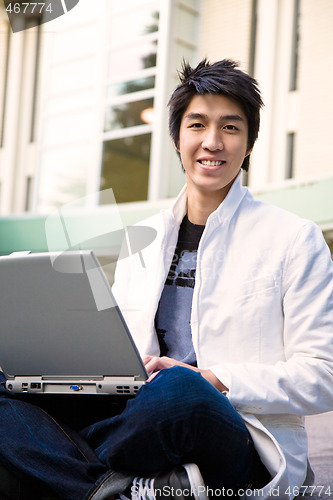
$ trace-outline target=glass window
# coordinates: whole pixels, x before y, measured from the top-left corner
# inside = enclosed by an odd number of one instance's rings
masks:
[[[153,98],[150,99],[148,99],[132,102],[124,103],[117,105],[111,106],[107,108],[105,114],[104,131],[106,132],[117,129],[136,126],[145,124],[150,122],[146,119],[147,111],[153,109]]]
[[[150,150],[151,134],[143,134],[104,142],[103,147],[103,151],[101,181],[101,189],[108,189],[112,187],[117,203],[147,200],[148,190],[149,162]]]
[[[157,40],[139,43],[129,47],[116,49],[109,54],[108,69],[108,78],[114,78],[120,75],[124,75],[125,78],[130,73],[131,73],[156,66],[157,52]]]
[[[139,79],[131,80],[124,82],[119,82],[111,84],[107,86],[107,93],[106,97],[108,100],[112,98],[120,95],[129,94],[135,92],[149,89],[154,88],[155,84],[155,76],[147,76]]]
[[[129,15],[128,12],[121,15],[113,16],[110,20],[110,27],[108,35],[110,45],[116,45],[118,46],[123,43],[127,43],[141,36],[156,32],[158,31],[159,12],[149,6],[147,7],[142,7]]]
[[[123,2],[110,0],[109,7],[106,99],[104,117],[104,133],[110,133],[105,139],[103,145],[101,177],[101,189],[113,188],[117,203],[147,200],[148,192],[151,133],[153,127],[147,126],[153,123],[154,109],[155,78],[158,46],[159,14],[160,1],[146,0],[130,0]],[[124,130],[120,134],[112,132],[120,129]]]

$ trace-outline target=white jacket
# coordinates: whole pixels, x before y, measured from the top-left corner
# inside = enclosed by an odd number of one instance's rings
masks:
[[[313,222],[302,219],[290,213],[255,200],[246,188],[241,186],[239,175],[225,200],[209,217],[198,248],[196,278],[193,296],[191,323],[193,341],[199,368],[210,368],[229,389],[229,400],[244,419],[262,460],[272,475],[273,480],[258,493],[259,498],[292,498],[302,484],[310,484],[313,479],[311,468],[307,467],[307,440],[303,415],[333,410],[333,266],[329,250],[319,229]],[[156,239],[140,253],[118,261],[113,291],[141,354],[159,355],[159,346],[154,327],[154,319],[158,303],[171,262],[177,240],[179,226],[186,212],[186,186],[170,210],[164,211],[141,223],[157,230]]]

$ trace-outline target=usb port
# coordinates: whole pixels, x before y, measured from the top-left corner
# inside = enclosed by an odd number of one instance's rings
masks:
[[[41,383],[31,383],[30,385],[31,389],[41,389]]]
[[[28,383],[22,383],[22,392],[28,392]]]

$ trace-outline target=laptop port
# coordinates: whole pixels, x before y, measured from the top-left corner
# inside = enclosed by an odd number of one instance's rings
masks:
[[[73,385],[70,386],[71,390],[75,391],[75,392],[83,390],[83,386],[81,385],[75,385],[77,384]]]
[[[28,383],[22,383],[22,392],[23,392],[27,393],[28,391]]]
[[[31,389],[41,389],[41,383],[31,383],[30,385]]]
[[[129,386],[116,386],[116,390],[117,394],[131,394],[131,391]]]

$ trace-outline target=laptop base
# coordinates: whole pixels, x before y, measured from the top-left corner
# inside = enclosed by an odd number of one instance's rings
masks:
[[[143,384],[143,381],[135,380],[135,377],[93,377],[90,379],[86,378],[82,379],[72,377],[67,379],[65,376],[61,380],[57,376],[54,380],[50,377],[16,377],[12,380],[7,380],[6,384],[6,388],[11,391],[18,394],[26,393],[33,394],[56,394],[99,395],[107,394],[110,395],[135,395]]]

